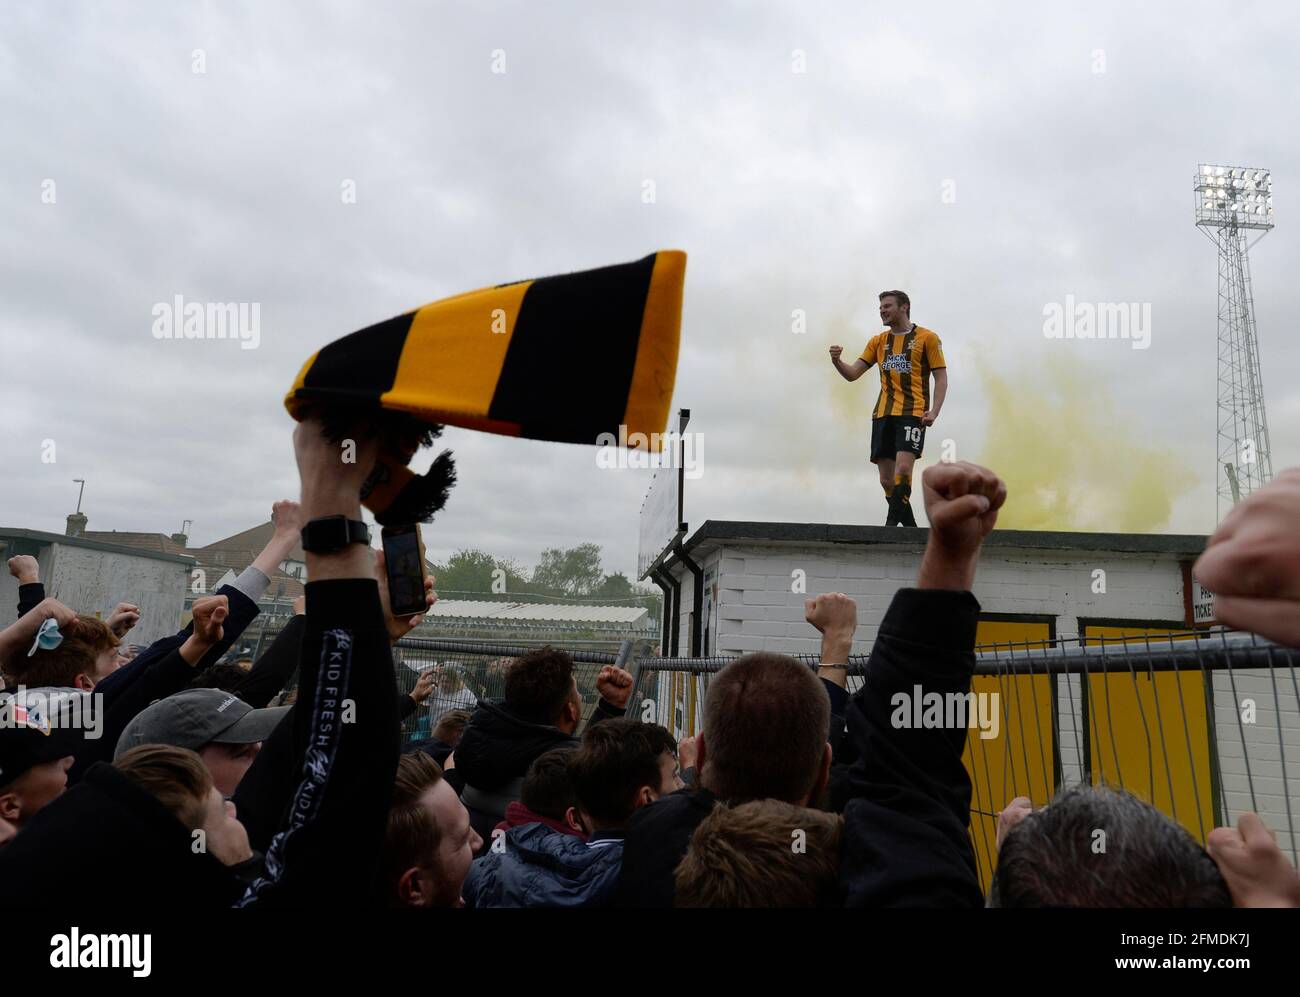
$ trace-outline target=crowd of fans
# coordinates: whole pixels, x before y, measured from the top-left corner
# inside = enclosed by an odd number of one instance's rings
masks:
[[[599,700],[586,718],[570,656],[551,647],[494,663],[505,695],[442,713],[427,738],[401,747],[398,725],[450,678],[426,672],[409,695],[396,691],[392,648],[422,617],[394,618],[376,552],[360,544],[307,556],[308,583],[296,615],[255,663],[222,661],[254,616],[271,572],[308,518],[334,515],[360,519],[359,496],[376,444],[359,432],[356,460],[344,463],[317,423],[308,419],[294,431],[302,501],[276,503],[272,543],[236,580],[194,603],[192,622],[178,633],[134,651],[124,643],[140,612],[124,602],[103,622],[46,597],[32,557],[9,559],[19,583],[19,619],[0,636],[0,906],[116,905],[160,910],[246,906],[498,907],[503,906],[1298,906],[1300,878],[1257,815],[1211,833],[1204,848],[1182,827],[1136,796],[1106,787],[1074,786],[1037,810],[1025,798],[1011,801],[999,819],[997,868],[987,895],[980,885],[969,830],[971,783],[962,761],[966,728],[895,727],[890,720],[895,693],[970,691],[979,606],[971,591],[981,546],[1007,496],[995,473],[968,463],[939,464],[922,476],[930,530],[914,587],[899,589],[880,625],[862,687],[850,696],[846,680],[858,609],[849,597],[830,592],[807,602],[806,619],[822,636],[816,670],[778,653],[747,653],[718,672],[708,687],[701,734],[678,743],[665,728],[638,720],[631,674],[609,665],[595,679]],[[1288,471],[1227,516],[1195,570],[1216,595],[1219,619],[1286,643],[1300,645],[1300,471]]]

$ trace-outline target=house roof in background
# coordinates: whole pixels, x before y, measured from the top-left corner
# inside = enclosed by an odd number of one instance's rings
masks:
[[[125,531],[92,531],[86,530],[79,535],[83,538],[116,545],[177,555],[186,555],[192,552],[166,534]]]

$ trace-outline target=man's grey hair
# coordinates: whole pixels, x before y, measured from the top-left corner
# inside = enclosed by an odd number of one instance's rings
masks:
[[[1050,805],[1029,815],[1006,836],[1001,848],[989,898],[990,907],[1098,907],[1173,908],[1232,907],[1231,896],[1218,868],[1203,847],[1182,827],[1150,805],[1128,793],[1104,787],[1078,786],[1063,790]]]

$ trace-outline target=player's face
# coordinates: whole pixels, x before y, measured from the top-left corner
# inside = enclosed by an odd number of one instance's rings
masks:
[[[891,325],[903,318],[903,313],[901,308],[893,297],[886,297],[880,300],[879,310],[882,323]]]

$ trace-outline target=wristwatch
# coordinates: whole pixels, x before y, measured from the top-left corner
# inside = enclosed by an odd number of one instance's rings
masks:
[[[370,529],[364,522],[350,519],[342,515],[337,515],[312,519],[301,528],[301,544],[305,552],[321,554],[335,553],[344,549],[351,543],[359,543],[369,546],[371,539]]]

